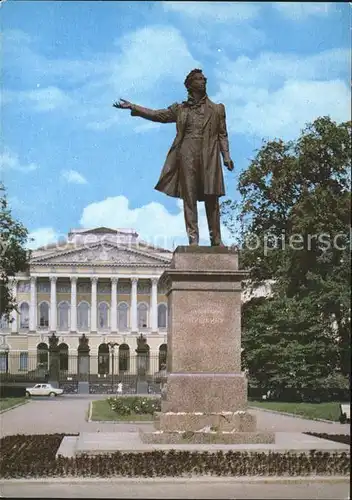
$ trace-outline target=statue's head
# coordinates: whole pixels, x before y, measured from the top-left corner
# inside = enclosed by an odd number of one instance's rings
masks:
[[[198,92],[202,91],[206,92],[206,84],[207,80],[203,73],[201,69],[193,69],[186,77],[184,84],[188,92],[189,91],[198,91]]]

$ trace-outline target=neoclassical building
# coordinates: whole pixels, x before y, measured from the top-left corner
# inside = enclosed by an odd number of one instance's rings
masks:
[[[119,356],[119,360],[112,370],[134,373],[135,368],[133,359],[136,355],[137,339],[141,334],[145,337],[150,357],[158,361],[150,367],[150,373],[157,371],[166,358],[167,342],[167,299],[158,279],[169,265],[172,257],[171,251],[153,246],[139,239],[135,230],[100,228],[90,229],[75,229],[70,232],[66,240],[32,251],[29,273],[17,275],[11,284],[18,306],[18,311],[13,311],[12,322],[0,321],[0,372],[17,373],[33,372],[39,366],[48,367],[49,337],[54,333],[59,338],[60,356],[60,370],[72,373],[77,372],[77,359],[79,340],[84,333],[89,340],[90,356],[90,373],[101,375],[111,374],[111,356]],[[256,295],[267,295],[269,290],[265,289],[257,291]],[[251,297],[247,290],[243,294],[244,301]]]
[[[49,336],[54,332],[59,338],[61,350],[66,350],[69,357],[77,354],[80,337],[84,334],[88,337],[91,357],[98,361],[98,354],[108,355],[107,343],[115,343],[126,352],[134,353],[137,346],[137,337],[142,333],[147,339],[150,354],[158,355],[167,345],[167,299],[159,284],[159,277],[169,265],[172,255],[171,251],[152,246],[139,239],[135,230],[100,228],[90,230],[82,229],[71,230],[66,241],[40,248],[32,252],[29,274],[18,274],[11,284],[18,304],[18,311],[13,311],[13,321],[8,323],[2,319],[0,326],[0,371],[23,371],[28,369],[29,359],[39,358],[45,359]],[[91,366],[91,371],[98,371],[98,366]]]

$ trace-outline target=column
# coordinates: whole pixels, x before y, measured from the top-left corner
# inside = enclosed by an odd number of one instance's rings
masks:
[[[133,332],[137,332],[138,330],[137,317],[137,290],[138,278],[132,277],[134,278],[131,278],[132,287],[131,294],[131,331]]]
[[[110,322],[111,332],[117,332],[117,288],[118,278],[113,277],[112,279],[111,277],[111,296],[110,317]]]
[[[91,324],[90,326],[91,332],[97,332],[97,286],[98,278],[92,276],[91,281]]]
[[[37,298],[36,281],[36,277],[31,277],[30,280],[30,310],[29,327],[29,331],[33,332],[36,331],[37,323]]]
[[[17,312],[14,308],[11,313],[12,322],[11,323],[11,332],[13,333],[17,333],[18,331],[18,321],[17,323],[18,314]],[[12,295],[14,302],[16,302],[17,296],[17,282],[14,278],[11,282],[12,290]]]
[[[77,330],[77,277],[73,276],[70,277],[71,283],[71,302],[70,300],[71,308],[71,329],[70,327],[71,332],[76,332]]]
[[[55,332],[57,328],[57,304],[56,291],[56,287],[57,277],[55,276],[50,276],[50,326],[50,330],[51,332]]]
[[[152,284],[151,303],[151,314],[152,324],[151,324],[153,333],[158,331],[158,309],[157,298],[158,294],[157,292],[158,278],[152,278],[151,280]]]

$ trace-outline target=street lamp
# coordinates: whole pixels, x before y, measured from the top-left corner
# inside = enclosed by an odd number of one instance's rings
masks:
[[[112,375],[111,382],[112,390],[113,392],[114,376],[114,350],[119,344],[116,342],[108,342],[107,344],[109,348],[112,358]]]

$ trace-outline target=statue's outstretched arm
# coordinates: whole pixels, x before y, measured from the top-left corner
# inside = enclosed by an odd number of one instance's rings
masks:
[[[136,105],[133,104],[131,108],[131,116],[138,116],[155,122],[164,123],[171,123],[176,122],[177,115],[176,112],[175,105],[171,105],[171,106],[165,109],[161,109],[155,110]]]
[[[143,107],[129,102],[121,98],[120,101],[113,104],[113,106],[119,109],[131,109],[131,116],[138,116],[155,122],[166,123],[171,123],[176,122],[177,116],[177,111],[178,103],[173,104],[165,109],[161,109],[155,110]]]

